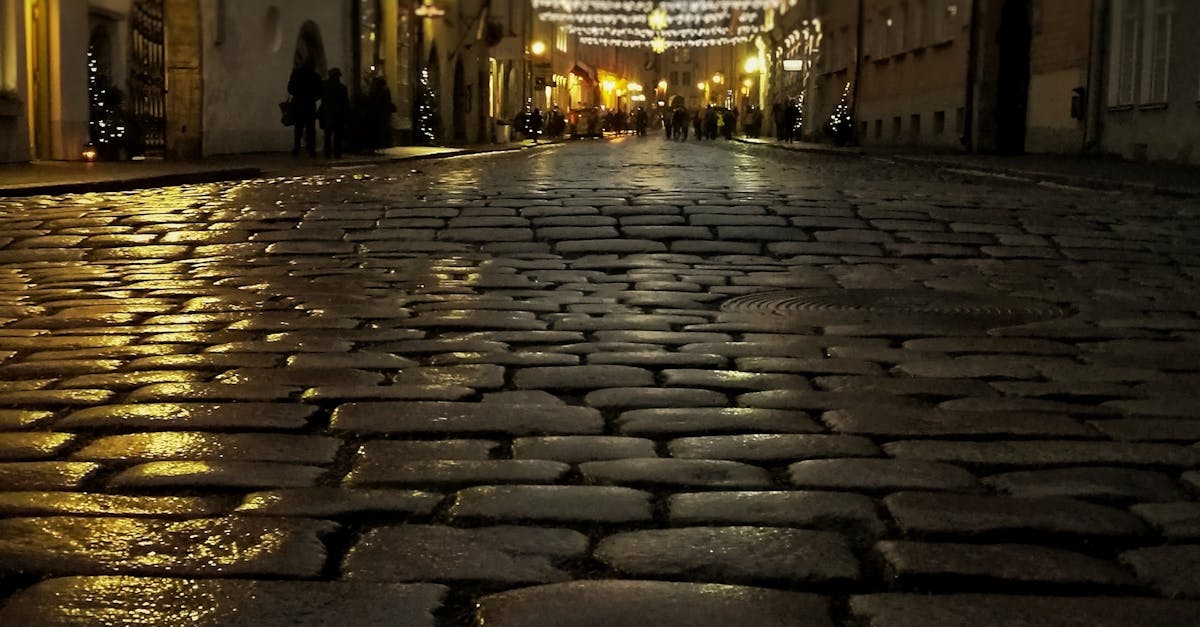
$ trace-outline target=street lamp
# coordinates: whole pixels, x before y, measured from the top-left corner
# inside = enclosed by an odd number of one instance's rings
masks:
[[[757,57],[750,57],[745,60],[744,67],[745,73],[749,74],[753,74],[759,72],[759,61]]]
[[[535,56],[539,57],[546,53],[546,44],[541,41],[536,41],[531,44],[530,49],[531,53]]]
[[[717,72],[712,76],[711,80],[713,84],[718,85],[722,84],[724,78],[721,72]]]

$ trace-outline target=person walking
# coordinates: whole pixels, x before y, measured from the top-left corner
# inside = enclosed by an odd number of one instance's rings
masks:
[[[289,110],[293,124],[293,132],[294,138],[292,155],[296,157],[300,152],[302,143],[310,156],[316,156],[316,106],[321,97],[322,83],[320,76],[316,71],[314,62],[310,59],[294,68],[289,78],[287,90],[291,97]]]
[[[536,144],[543,131],[544,121],[542,113],[539,108],[534,108],[530,115],[529,122],[530,132],[534,143]]]
[[[383,76],[375,76],[370,83],[366,101],[367,126],[364,144],[372,151],[390,146],[393,144],[391,121],[392,114],[397,110],[386,80]]]
[[[692,118],[693,129],[697,140],[702,140],[704,136],[703,128],[704,124],[704,111],[698,107],[697,107],[696,111]]]
[[[325,158],[341,158],[345,131],[349,114],[350,104],[347,86],[341,82],[342,71],[336,67],[329,70],[327,81],[322,84],[321,97],[321,104],[318,110],[318,117],[323,134],[323,150]]]

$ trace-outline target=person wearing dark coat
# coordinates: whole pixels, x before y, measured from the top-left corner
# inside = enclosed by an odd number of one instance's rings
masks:
[[[293,123],[294,142],[292,152],[293,156],[299,155],[303,138],[304,146],[310,156],[316,156],[316,107],[322,92],[322,82],[313,62],[309,60],[294,68],[289,78],[287,90],[291,98],[289,110]]]
[[[370,150],[374,150],[392,145],[391,116],[397,110],[385,77],[377,76],[371,80],[366,100],[367,132],[365,143]]]
[[[342,156],[343,138],[349,115],[350,105],[348,89],[341,81],[341,70],[333,67],[329,72],[328,78],[322,85],[321,103],[318,113],[319,122],[324,134],[323,151],[326,158],[336,158]]]

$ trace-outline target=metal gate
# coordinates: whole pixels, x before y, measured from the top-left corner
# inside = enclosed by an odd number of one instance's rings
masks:
[[[163,18],[163,0],[135,0],[131,16],[130,77],[129,110],[147,155],[163,155],[166,143],[164,25]]]

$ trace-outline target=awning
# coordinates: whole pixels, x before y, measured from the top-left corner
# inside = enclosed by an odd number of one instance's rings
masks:
[[[596,75],[593,69],[583,62],[576,61],[570,71],[573,74],[588,82],[597,83]]]

